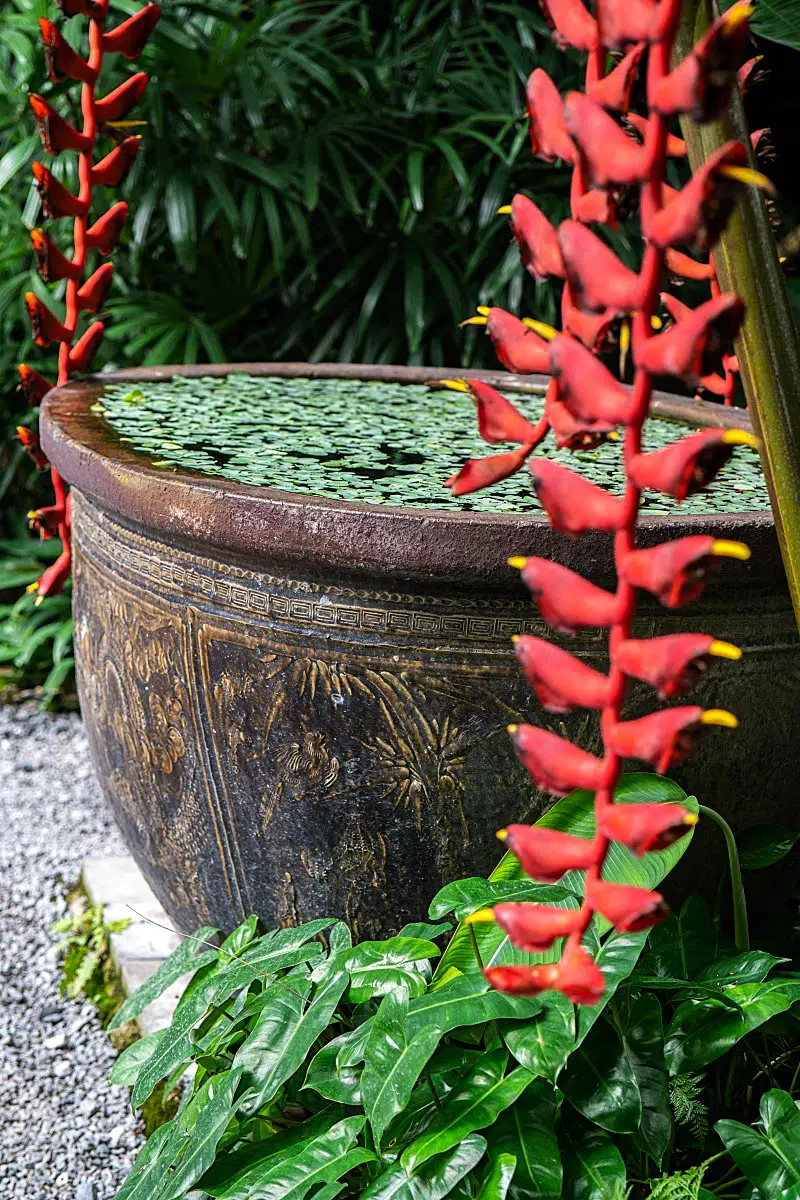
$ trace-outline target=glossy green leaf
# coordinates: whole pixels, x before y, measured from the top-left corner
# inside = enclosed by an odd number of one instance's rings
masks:
[[[472,1134],[453,1150],[424,1164],[416,1174],[410,1175],[399,1162],[381,1175],[364,1191],[359,1200],[442,1200],[451,1193],[456,1186],[478,1163],[486,1150],[486,1140],[478,1134]]]
[[[690,1000],[679,1006],[675,1013],[666,1035],[665,1054],[670,1074],[674,1075],[695,1072],[720,1057],[745,1036],[777,1014],[787,1010],[792,1005],[789,997],[768,982],[745,984],[729,989],[728,995],[740,1004],[740,1011],[734,1011],[713,1000]]]
[[[166,1030],[160,1029],[144,1037],[139,1038],[130,1045],[126,1047],[115,1061],[109,1076],[109,1082],[115,1085],[133,1087],[141,1071],[145,1064],[155,1051],[159,1041],[163,1038]]]
[[[575,1011],[572,1004],[558,992],[545,993],[540,999],[541,1005],[540,1011],[523,1023],[509,1027],[504,1033],[505,1042],[516,1060],[534,1074],[555,1083],[575,1044]]]
[[[119,1190],[115,1195],[114,1200],[152,1200],[153,1192],[167,1168],[164,1163],[164,1152],[169,1141],[175,1141],[174,1128],[170,1122],[159,1127],[146,1141],[137,1155],[132,1168]]]
[[[715,1129],[729,1152],[745,1176],[766,1200],[787,1196],[800,1190],[800,1112],[791,1094],[774,1088],[762,1096],[760,1104],[761,1130],[751,1128],[732,1120],[723,1120],[715,1123]]]
[[[356,1106],[361,1104],[361,1067],[346,1063],[340,1066],[336,1063],[341,1039],[335,1039],[320,1050],[314,1057],[309,1067],[303,1087],[315,1091],[324,1098],[337,1103]]]
[[[579,1006],[576,1011],[576,1040],[579,1045],[601,1015],[605,1007],[615,994],[617,989],[629,976],[638,962],[647,941],[649,931],[645,930],[637,933],[612,934],[606,937],[599,949],[594,954],[595,961],[602,971],[606,986],[606,990],[600,1002],[593,1006]]]
[[[382,1135],[392,1118],[403,1111],[409,1100],[413,1088],[440,1041],[440,1032],[434,1027],[424,1029],[409,1041],[406,1031],[409,999],[406,988],[398,988],[385,996],[373,1021],[365,1055],[365,1064],[360,1086],[364,1107],[374,1135],[376,1146],[380,1146]]]
[[[427,922],[417,922],[406,925],[399,931],[398,936],[403,937],[431,940],[447,935],[452,935],[453,929],[451,922],[442,922],[435,924]]]
[[[564,1164],[564,1179],[563,1200],[618,1200],[624,1193],[626,1170],[622,1156],[608,1132],[579,1120],[560,1123],[559,1142],[562,1148]]]
[[[412,1174],[424,1163],[435,1156],[447,1152],[470,1134],[493,1124],[499,1115],[519,1098],[534,1078],[525,1068],[517,1067],[509,1075],[503,1075],[509,1054],[503,1049],[486,1055],[475,1069],[462,1080],[447,1099],[424,1134],[403,1152],[400,1163]]]
[[[235,929],[231,933],[224,941],[219,951],[219,958],[222,963],[226,962],[226,957],[233,958],[240,955],[257,939],[258,918],[254,913]]]
[[[442,1034],[457,1027],[467,1027],[498,1019],[524,1019],[538,1012],[540,1006],[538,1000],[511,997],[490,989],[488,982],[481,975],[458,976],[442,987],[428,992],[423,996],[411,999],[409,1006],[408,1037],[414,1037],[423,1028],[436,1027]]]
[[[668,1076],[665,1058],[663,1025],[661,1006],[656,997],[644,993],[634,1001],[625,1019],[624,1038],[628,1059],[632,1067],[641,1097],[642,1109],[641,1122],[633,1140],[660,1166],[668,1145],[672,1129]]]
[[[515,1171],[517,1160],[513,1154],[501,1153],[493,1158],[486,1177],[482,1182],[475,1200],[506,1200]]]
[[[217,959],[218,951],[203,944],[218,935],[219,931],[215,927],[204,927],[182,940],[179,945],[160,965],[153,975],[124,1002],[109,1025],[110,1030],[117,1029],[127,1021],[135,1018],[154,1000],[181,977]]]
[[[778,958],[764,951],[752,950],[730,957],[718,959],[701,970],[696,977],[697,981],[723,988],[748,983],[763,982],[772,969],[790,960],[783,958]]]
[[[768,867],[782,860],[794,847],[800,838],[800,831],[794,830],[779,825],[763,823],[747,828],[737,835],[737,843],[742,869],[754,870]]]
[[[633,1133],[638,1129],[642,1118],[642,1099],[632,1066],[616,1028],[607,1022],[601,1020],[571,1056],[559,1079],[559,1088],[575,1108],[594,1124],[615,1133]]]
[[[453,881],[438,892],[429,906],[429,914],[433,919],[453,912],[459,921],[478,909],[500,903],[519,901],[554,904],[571,900],[573,893],[556,885],[538,884],[526,877],[495,882],[478,877]]]
[[[397,937],[381,942],[362,942],[345,959],[345,967],[351,978],[347,996],[348,1002],[356,1004],[377,996],[381,996],[397,987],[405,985],[412,995],[419,995],[425,990],[427,979],[420,969],[420,964],[440,955],[441,951],[433,942],[424,939],[401,937]]]
[[[301,1200],[316,1186],[339,1180],[350,1171],[363,1164],[375,1161],[375,1156],[370,1152],[354,1144],[364,1125],[364,1118],[355,1116],[344,1119],[310,1142],[303,1144],[296,1155],[287,1161],[269,1168],[254,1189],[252,1195],[259,1200]]]
[[[159,1189],[151,1193],[150,1200],[178,1200],[188,1192],[213,1162],[218,1144],[235,1114],[237,1106],[233,1098],[240,1080],[239,1071],[232,1070],[215,1076],[207,1080],[176,1120],[174,1133],[184,1131],[192,1133],[174,1159],[169,1173]]]
[[[654,973],[689,980],[714,961],[717,955],[717,929],[707,903],[701,897],[691,897],[685,901],[679,916],[671,915],[652,931],[648,944],[648,958],[655,967]]]
[[[281,1132],[273,1136],[246,1143],[233,1152],[219,1156],[198,1182],[198,1189],[218,1200],[247,1200],[268,1172],[293,1160],[303,1153],[307,1145],[320,1136],[328,1133],[345,1114],[339,1106],[331,1105],[320,1113],[310,1117],[300,1125]]]
[[[526,1091],[519,1101],[502,1115],[491,1131],[491,1151],[493,1155],[513,1157],[517,1162],[508,1195],[508,1200],[560,1200],[563,1170],[555,1128],[556,1118],[560,1101],[554,1089],[543,1080],[536,1080]]]

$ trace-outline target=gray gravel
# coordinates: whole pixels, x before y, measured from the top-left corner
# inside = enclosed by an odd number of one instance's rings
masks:
[[[125,853],[121,839],[101,800],[92,772],[79,716],[41,714],[32,703],[0,709],[0,1082],[0,1200],[110,1200],[128,1171],[142,1139],[138,1123],[130,1113],[127,1089],[109,1087],[106,1077],[116,1055],[91,1006],[61,998],[50,924],[66,913],[65,892],[76,880],[84,856]]]

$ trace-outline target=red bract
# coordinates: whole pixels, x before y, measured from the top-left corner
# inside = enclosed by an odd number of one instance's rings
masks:
[[[708,261],[702,262],[692,258],[681,252],[670,248],[665,251],[665,264],[670,275],[677,276],[682,279],[701,280],[707,281],[715,278],[715,272],[713,264]]]
[[[520,253],[521,260],[527,271],[536,279],[564,278],[564,268],[555,229],[548,219],[532,201],[522,194],[516,194],[510,207],[511,225]]]
[[[691,688],[704,675],[713,657],[736,661],[742,657],[741,649],[729,643],[719,641],[706,634],[685,633],[664,636],[647,640],[628,639],[618,644],[612,655],[615,665],[627,675],[642,680],[656,688],[661,699],[675,698]]]
[[[564,110],[567,127],[579,146],[593,183],[599,187],[640,183],[649,174],[652,163],[650,150],[629,137],[600,104],[579,93],[572,92],[566,99]]]
[[[567,568],[544,559],[535,557],[509,559],[510,565],[521,570],[523,581],[538,604],[542,617],[557,632],[572,634],[584,627],[608,627],[614,623],[620,613],[620,604],[617,596],[603,590]]]
[[[66,521],[66,502],[43,507],[41,509],[29,511],[27,517],[30,528],[39,534],[41,540],[49,540],[58,536],[60,527]]]
[[[39,297],[33,291],[25,294],[25,303],[32,330],[34,341],[41,347],[47,347],[50,343],[63,341],[68,335],[64,324],[56,318]]]
[[[117,187],[125,178],[139,150],[139,137],[133,136],[125,139],[118,145],[96,165],[92,169],[91,176],[93,186]]]
[[[37,434],[26,426],[17,426],[16,430],[17,436],[25,452],[36,468],[41,470],[44,469],[49,465],[48,460],[41,448],[40,442]]]
[[[108,0],[57,0],[58,5],[65,17],[70,18],[78,15],[82,15],[99,20],[105,16],[108,6]]]
[[[88,204],[67,190],[42,163],[34,162],[32,169],[45,216],[54,219],[65,217],[84,218],[88,211]]]
[[[567,936],[577,930],[581,920],[580,909],[563,909],[528,903],[509,903],[496,905],[493,909],[480,910],[467,917],[466,924],[495,921],[508,935],[513,945],[529,953],[539,953],[547,951],[557,939]]]
[[[644,232],[652,244],[660,248],[687,246],[705,252],[713,248],[730,217],[739,192],[744,183],[756,181],[757,173],[749,171],[747,153],[743,143],[729,142],[711,155],[706,162],[668,204],[651,218]],[[727,173],[731,168],[745,172],[745,178]]]
[[[655,42],[663,37],[667,20],[671,11],[669,0],[607,0],[596,0],[596,12],[602,45],[613,48],[640,42]]]
[[[615,309],[608,309],[599,315],[583,312],[572,305],[564,309],[563,318],[564,331],[569,333],[576,338],[588,349],[599,353],[605,346],[617,315]]]
[[[676,69],[661,79],[650,97],[651,108],[665,116],[688,114],[699,123],[718,117],[728,103],[729,94],[748,43],[748,18],[754,9],[747,3],[740,3],[733,6],[715,23]]]
[[[593,101],[612,111],[627,113],[630,106],[631,93],[645,48],[644,42],[632,48],[608,75],[590,84],[587,89],[587,96]]]
[[[123,200],[113,206],[87,230],[86,240],[89,247],[98,249],[102,255],[109,255],[117,244],[122,229],[128,218],[128,206]]]
[[[619,932],[636,932],[662,922],[670,912],[661,894],[643,888],[621,885],[594,879],[587,881],[586,892],[587,901]]]
[[[732,293],[725,293],[703,304],[658,336],[633,345],[637,365],[654,375],[669,374],[691,383],[698,384],[703,376],[709,375],[718,364],[724,347],[730,344],[738,332],[744,315],[744,307],[738,296]]]
[[[575,789],[583,787],[593,789],[600,786],[603,769],[603,762],[560,737],[532,725],[509,726],[513,745],[518,757],[538,786],[553,795],[562,796]]]
[[[668,133],[666,137],[665,153],[667,157],[678,158],[686,158],[687,150],[685,141],[673,134]],[[646,137],[650,121],[640,115],[633,112],[626,112],[625,123],[638,134],[643,142]]]
[[[44,49],[46,66],[49,77],[55,84],[69,78],[93,85],[97,74],[82,57],[75,52],[65,40],[55,25],[44,17],[39,22]]]
[[[566,162],[573,162],[575,155],[575,149],[565,122],[563,101],[555,85],[543,69],[537,68],[529,78],[526,95],[532,150],[535,155],[549,162],[561,159]]]
[[[621,573],[629,584],[653,592],[666,607],[677,607],[699,598],[704,589],[708,573],[717,566],[719,558],[728,557],[746,561],[750,556],[750,550],[742,543],[718,539],[706,535],[694,535],[663,544],[652,548],[630,552],[621,559],[619,566]]]
[[[112,31],[103,33],[102,48],[104,53],[120,53],[129,60],[138,58],[159,18],[161,10],[159,4],[149,4],[123,22]]]
[[[574,218],[588,224],[595,222],[609,225],[616,228],[614,198],[614,194],[606,189],[595,188],[578,197],[574,205]]]
[[[634,456],[628,466],[628,476],[640,487],[659,491],[681,501],[705,489],[715,478],[731,457],[737,444],[757,448],[758,442],[753,435],[741,430],[708,429],[688,436],[660,450]]]
[[[573,536],[582,534],[590,530],[601,530],[614,533],[623,524],[624,510],[623,502],[570,469],[550,460],[542,458],[529,464],[536,493],[554,528],[559,532]]]
[[[95,102],[95,110],[97,121],[101,124],[121,120],[141,98],[148,83],[148,78],[145,73],[140,72],[131,76],[105,97]]]
[[[113,265],[109,262],[100,266],[80,288],[77,295],[78,307],[83,311],[95,312],[104,305],[111,285],[113,274]]]
[[[720,710],[704,710],[697,706],[685,706],[651,713],[637,720],[618,723],[610,732],[607,743],[619,757],[640,759],[650,763],[660,774],[689,757],[705,728],[713,724],[736,729],[737,721],[731,714]]]
[[[98,321],[92,324],[70,350],[69,355],[69,366],[71,371],[82,372],[87,369],[103,337],[105,327],[102,322]]]
[[[65,257],[55,244],[39,229],[33,229],[30,234],[32,246],[36,255],[38,272],[45,283],[54,283],[66,278],[76,280],[80,278],[80,272],[73,262]]]
[[[562,49],[569,47],[576,50],[590,52],[598,48],[599,40],[597,23],[580,0],[540,0],[540,5],[546,20],[553,31],[553,41]]]
[[[622,843],[639,856],[649,852],[665,849],[690,832],[697,823],[698,817],[688,809],[676,804],[614,804],[604,808],[598,816],[598,830],[608,839]]]
[[[558,967],[556,978],[553,986],[574,1004],[592,1006],[599,1002],[605,992],[605,982],[602,972],[590,955],[578,944],[572,941],[567,944]]]
[[[542,706],[549,712],[566,713],[577,707],[600,709],[606,705],[610,696],[610,681],[606,676],[590,667],[575,656],[548,641],[529,635],[521,635],[514,638],[515,653]]]
[[[558,397],[576,418],[583,421],[616,425],[625,424],[631,416],[633,404],[631,395],[614,377],[608,369],[586,348],[573,339],[560,335],[549,342],[550,366],[553,376],[558,382]]]
[[[644,292],[644,283],[637,274],[622,264],[612,250],[595,234],[582,223],[575,221],[565,221],[558,228],[558,240],[572,298],[577,307],[598,313],[611,309],[618,313],[626,313],[640,307]]]
[[[486,968],[483,973],[492,988],[505,994],[523,996],[535,996],[554,987],[558,973],[558,966],[554,964],[540,964],[532,967],[511,965]]]
[[[68,150],[82,152],[87,150],[91,145],[91,139],[80,133],[62,117],[39,94],[31,93],[29,97],[29,102],[34,113],[40,137],[45,151],[52,155],[58,155],[61,151]]]
[[[590,450],[604,443],[616,427],[615,422],[582,421],[576,418],[558,398],[557,382],[553,379],[546,395],[545,406],[545,415],[552,429],[558,448]]]
[[[526,444],[532,443],[536,436],[536,429],[510,401],[494,388],[481,380],[469,379],[464,382],[464,386],[474,401],[477,413],[480,436],[490,444],[505,442],[512,442]],[[454,384],[454,390],[461,390],[460,385]]]
[[[507,369],[518,374],[539,374],[549,372],[550,360],[548,342],[536,332],[510,313],[498,308],[490,308],[487,315],[470,318],[465,324],[485,324],[498,358]]]
[[[519,861],[525,873],[539,882],[554,883],[559,881],[566,872],[573,870],[584,870],[597,863],[598,851],[592,840],[572,836],[543,826],[514,824],[498,834]]]
[[[71,569],[71,555],[66,549],[53,564],[45,570],[39,580],[28,588],[28,591],[37,591],[37,606],[47,597],[61,593],[69,577]],[[68,526],[62,525],[60,531],[63,538],[63,529]]]
[[[19,387],[29,404],[34,405],[40,404],[44,397],[54,385],[43,376],[25,363],[19,365],[18,370],[20,381]]]
[[[450,477],[445,484],[455,496],[466,495],[506,479],[520,470],[530,452],[529,446],[523,446],[518,450],[474,460],[468,460],[459,472]]]

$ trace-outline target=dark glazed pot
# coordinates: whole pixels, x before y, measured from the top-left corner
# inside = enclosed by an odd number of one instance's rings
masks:
[[[445,880],[491,870],[499,855],[494,831],[504,823],[535,818],[551,801],[533,788],[510,750],[505,726],[533,716],[535,703],[516,666],[508,641],[518,631],[547,632],[506,557],[535,553],[565,562],[600,584],[612,584],[606,537],[568,541],[553,534],[544,517],[460,513],[405,509],[342,503],[152,468],[145,457],[130,452],[92,408],[104,385],[97,379],[57,389],[46,400],[42,423],[45,451],[74,488],[76,646],[80,695],[97,773],[129,845],[167,911],[185,930],[206,921],[229,928],[253,910],[270,922],[291,922],[330,913],[347,918],[359,936],[374,936],[425,916],[429,899]],[[697,704],[723,704],[741,717],[740,733],[711,735],[678,779],[739,826],[758,820],[793,820],[800,763],[796,725],[797,637],[770,512],[707,517],[644,517],[640,526],[642,545],[700,530],[749,542],[752,564],[722,572],[701,603],[676,613],[642,600],[638,620],[639,635],[700,629],[745,647],[741,667],[721,671],[697,690]],[[145,370],[106,377],[116,383],[242,370],[255,374],[427,381],[453,372],[393,368],[246,363],[236,368]],[[659,396],[655,409],[702,424],[747,420],[717,407]],[[698,875],[685,890],[713,888],[720,874],[706,856],[717,843],[706,835],[692,853]],[[590,748],[596,736],[594,719],[581,713],[545,721]],[[594,630],[570,641],[571,649],[602,666],[606,636]],[[541,382],[485,374],[510,390],[541,392]],[[652,708],[652,695],[633,695],[630,716]]]

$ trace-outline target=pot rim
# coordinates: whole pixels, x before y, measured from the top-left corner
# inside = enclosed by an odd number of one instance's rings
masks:
[[[336,500],[221,479],[184,469],[153,468],[141,453],[130,450],[100,414],[91,410],[108,384],[162,382],[178,376],[193,378],[234,374],[426,384],[465,373],[454,369],[357,364],[268,362],[143,368],[103,373],[50,390],[43,402],[40,421],[44,452],[68,482],[104,508],[164,539],[284,566],[303,563],[305,572],[334,568],[347,574],[375,574],[406,579],[497,581],[498,570],[508,577],[507,556],[530,550],[584,570],[591,563],[603,574],[608,557],[607,538],[600,534],[572,540],[554,534],[545,515],[448,511],[444,495],[442,510]],[[639,522],[640,544],[647,545],[712,527],[716,535],[747,540],[770,577],[781,567],[770,509],[706,515],[643,515]],[[653,415],[699,427],[753,428],[745,411],[659,392],[653,398]],[[465,374],[517,394],[544,395],[549,378],[476,370]]]

